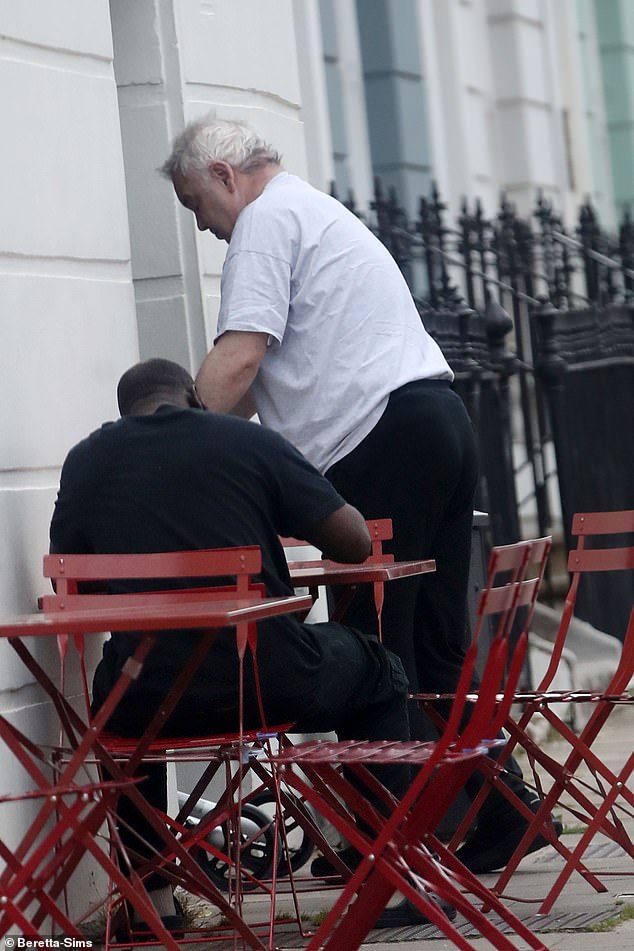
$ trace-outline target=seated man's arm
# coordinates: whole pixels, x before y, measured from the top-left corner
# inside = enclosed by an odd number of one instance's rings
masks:
[[[325,558],[347,563],[358,563],[364,561],[369,555],[371,551],[371,539],[365,520],[359,511],[350,504],[345,504],[321,521],[315,524],[307,534],[306,540],[321,550]]]

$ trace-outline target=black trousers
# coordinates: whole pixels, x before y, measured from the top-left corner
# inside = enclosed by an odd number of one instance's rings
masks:
[[[457,687],[468,644],[466,617],[474,498],[478,474],[478,451],[473,427],[462,402],[447,381],[424,381],[410,383],[392,393],[383,416],[361,444],[324,474],[347,500],[358,508],[366,518],[392,518],[394,541],[385,543],[385,550],[393,553],[397,560],[435,558],[437,567],[436,573],[387,583],[382,618],[383,644],[401,658],[413,692],[453,692]],[[376,613],[370,590],[359,589],[345,621],[365,631],[377,631]],[[411,738],[429,738],[429,725],[417,706],[410,709]],[[477,773],[467,784],[467,792],[474,797],[482,782]],[[485,812],[503,807],[499,796],[488,796]],[[524,789],[519,768],[512,762],[511,772],[520,774],[517,783],[508,782],[518,792]]]
[[[295,722],[297,732],[336,732],[339,739],[392,740],[409,740],[407,680],[399,659],[379,643],[344,625],[327,622],[302,626],[314,649],[324,660],[320,667],[311,657],[310,688],[302,681],[301,654],[285,653],[279,638],[260,637],[258,656],[262,655],[260,678],[267,723]],[[166,726],[165,735],[176,737],[219,733],[238,730],[238,698],[236,689],[232,706],[225,683],[215,691],[212,679],[202,678],[183,697]],[[131,685],[110,721],[108,727],[127,736],[140,735],[154,712],[157,695]],[[129,799],[124,796],[119,801],[120,833],[124,846],[142,855],[152,855],[152,849],[161,850],[163,841]],[[150,805],[166,811],[167,805],[166,766],[142,763],[135,774],[144,778],[138,787]],[[375,776],[399,799],[409,783],[409,769],[403,765],[374,767]],[[118,673],[109,669],[102,663],[95,674],[93,710],[99,709]],[[259,728],[261,723],[252,691],[247,690],[245,700],[245,728]],[[152,889],[165,885],[165,880],[156,873],[147,879],[146,887]]]

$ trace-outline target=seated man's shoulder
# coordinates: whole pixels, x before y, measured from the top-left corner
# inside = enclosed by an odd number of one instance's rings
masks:
[[[74,454],[78,455],[84,452],[93,450],[103,442],[111,437],[115,437],[120,429],[121,420],[104,422],[96,429],[80,440],[70,451],[69,455]]]
[[[244,447],[245,451],[255,454],[262,454],[266,457],[297,454],[297,452],[284,436],[255,420],[247,420],[238,416],[227,414],[204,411],[200,414],[205,417],[204,423],[211,431],[215,431],[215,436],[226,444]]]

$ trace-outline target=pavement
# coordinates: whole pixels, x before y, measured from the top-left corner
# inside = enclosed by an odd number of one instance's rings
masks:
[[[548,951],[634,951],[634,863],[631,857],[613,842],[597,835],[584,856],[584,861],[606,886],[606,891],[598,893],[577,873],[573,874],[549,915],[538,915],[539,900],[546,895],[564,862],[550,846],[524,859],[510,883],[507,904],[541,939]],[[371,932],[361,947],[370,951],[447,951],[458,946],[430,925]],[[622,706],[614,711],[593,747],[605,763],[615,771],[624,763],[632,749],[632,707]],[[275,913],[280,923],[276,933],[280,948],[301,949],[307,942],[298,935],[296,926],[283,920],[292,909],[288,895],[279,894]],[[308,927],[330,907],[340,891],[323,889],[301,893],[302,916]],[[564,798],[556,811],[564,821],[564,840],[569,847],[579,840],[582,829],[577,819],[566,813],[565,806],[568,800]],[[266,896],[248,895],[246,901],[246,917],[253,922],[268,919],[269,903]],[[496,946],[480,937],[471,925],[458,917],[456,924],[473,951],[488,951]],[[563,761],[568,749],[563,741],[549,739],[542,744],[554,758]],[[208,907],[206,911],[187,896],[188,911],[210,923],[218,912]],[[505,929],[512,946],[520,951],[529,947],[525,942]],[[225,948],[243,948],[238,939],[211,945],[219,951]],[[634,839],[634,814],[624,820],[630,836]],[[494,885],[496,875],[481,876],[485,884]],[[194,943],[181,946],[193,949],[202,947]],[[525,776],[530,774],[528,764],[524,761]]]

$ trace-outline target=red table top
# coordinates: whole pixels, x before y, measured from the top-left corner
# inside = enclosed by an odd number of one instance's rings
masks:
[[[346,564],[325,560],[289,563],[289,568],[292,582],[297,587],[318,584],[322,585],[357,584],[368,582],[385,581],[433,572],[437,569],[434,559],[425,560],[394,562],[387,561],[356,564]]]
[[[230,598],[207,602],[180,602],[176,604],[149,604],[123,608],[101,608],[97,610],[74,610],[44,613],[36,613],[0,619],[0,637],[16,637],[61,634],[84,634],[108,631],[135,630],[158,630],[163,629],[232,626],[241,621],[252,621],[289,613],[308,610],[312,605],[312,599],[308,596],[293,595],[286,597],[248,598]]]

